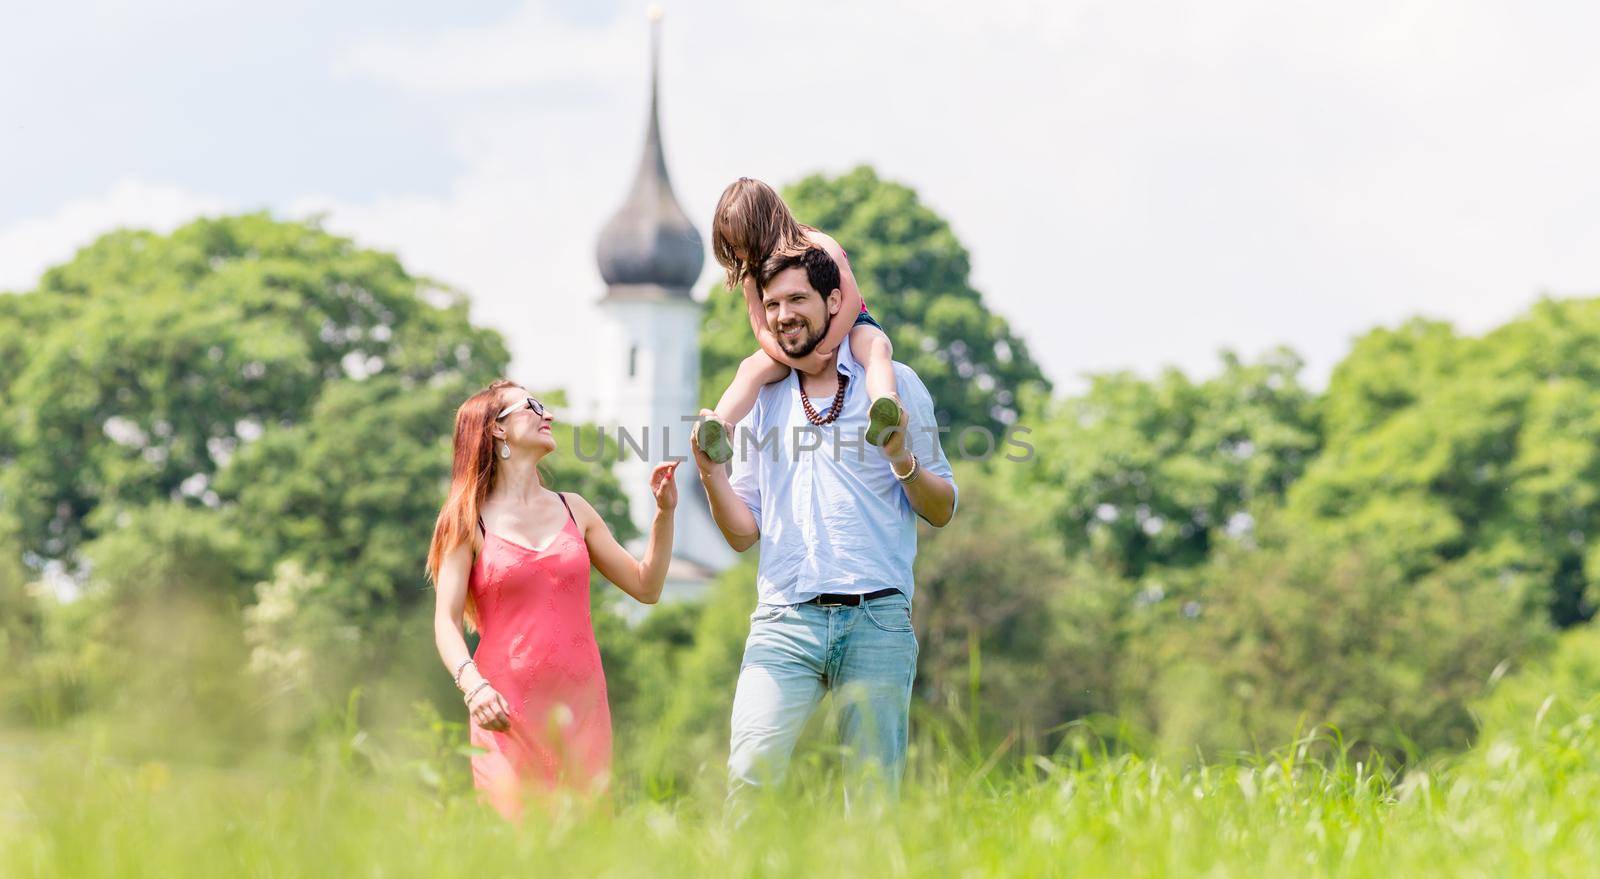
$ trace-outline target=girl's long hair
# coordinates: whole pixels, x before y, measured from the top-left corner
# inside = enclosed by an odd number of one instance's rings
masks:
[[[715,257],[727,273],[727,287],[738,292],[745,277],[754,275],[764,261],[776,252],[802,251],[809,245],[804,232],[809,228],[797,222],[783,199],[768,185],[753,178],[741,177],[726,188],[717,202],[712,225],[712,248]],[[746,259],[739,259],[735,251],[743,251]]]
[[[497,460],[490,430],[500,409],[499,392],[508,387],[521,387],[514,382],[500,378],[469,398],[456,411],[451,482],[447,498],[438,515],[426,563],[428,578],[437,585],[437,576],[444,557],[464,543],[469,541],[475,554],[481,550],[481,537],[478,527],[481,509],[493,486],[497,473]],[[469,592],[463,614],[469,624],[476,628],[476,609]]]

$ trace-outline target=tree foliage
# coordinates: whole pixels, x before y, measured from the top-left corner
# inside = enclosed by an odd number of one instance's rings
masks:
[[[1475,726],[1468,707],[1487,692],[1498,667],[1538,654],[1548,643],[1549,628],[1537,610],[1535,584],[1524,578],[1501,578],[1456,566],[1413,578],[1400,568],[1321,534],[1297,529],[1289,519],[1267,522],[1255,546],[1227,541],[1200,573],[1197,589],[1175,597],[1190,612],[1171,614],[1159,637],[1138,639],[1130,666],[1147,670],[1128,713],[1172,752],[1234,753],[1292,739],[1319,725],[1330,725],[1358,750],[1378,750],[1393,758],[1469,745]]]
[[[1125,372],[1094,376],[1085,395],[1059,400],[1030,423],[1035,454],[1030,462],[1009,469],[1021,490],[1037,492],[1037,503],[1050,510],[1066,551],[1125,575],[1138,577],[1155,567],[1195,565],[1206,561],[1218,534],[1249,530],[1254,508],[1276,504],[1317,453],[1320,442],[1314,394],[1299,383],[1300,359],[1291,352],[1278,349],[1252,364],[1226,353],[1218,376],[1198,382],[1171,368],[1152,381]]]
[[[1600,300],[1546,300],[1517,319],[1479,338],[1462,337],[1443,324],[1419,321],[1365,335],[1335,371],[1325,397],[1327,448],[1291,493],[1291,506],[1308,524],[1393,561],[1413,577],[1456,563],[1506,576],[1531,575],[1542,583],[1543,602],[1558,625],[1569,625],[1594,615],[1600,578],[1600,490]]]
[[[38,288],[9,303],[4,320],[26,322],[26,343],[0,347],[0,356],[17,367],[0,380],[0,450],[6,464],[0,479],[0,510],[19,524],[25,549],[41,557],[61,558],[98,533],[107,520],[90,515],[102,508],[129,508],[173,498],[214,504],[210,481],[237,449],[268,429],[289,429],[307,420],[327,383],[379,374],[410,390],[439,380],[480,386],[502,372],[508,355],[498,334],[469,325],[464,298],[408,274],[393,256],[362,248],[310,225],[252,215],[196,221],[167,236],[129,230],[106,235],[45,275]]]

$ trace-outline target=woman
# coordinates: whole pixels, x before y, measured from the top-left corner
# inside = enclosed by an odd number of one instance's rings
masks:
[[[562,787],[593,794],[606,788],[611,758],[611,726],[604,678],[589,612],[589,564],[634,599],[649,604],[659,599],[671,554],[676,464],[658,464],[650,478],[657,509],[642,562],[634,559],[616,540],[596,510],[578,494],[554,492],[543,484],[537,466],[556,447],[550,411],[517,384],[500,379],[462,404],[456,415],[452,480],[449,495],[438,517],[428,559],[428,572],[436,587],[435,638],[441,658],[464,695],[472,719],[471,742],[483,752],[472,756],[474,783],[505,817],[517,818],[526,789],[548,792]],[[469,654],[464,635],[464,619],[482,634],[475,654]]]

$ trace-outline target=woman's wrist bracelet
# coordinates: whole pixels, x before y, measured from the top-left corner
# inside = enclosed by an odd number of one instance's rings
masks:
[[[481,690],[489,686],[489,682],[485,680],[464,695],[464,703],[471,705],[470,704],[470,700]]]
[[[466,667],[469,665],[476,667],[473,659],[469,657],[457,666],[453,675],[454,682],[459,690],[461,687],[461,677]]]

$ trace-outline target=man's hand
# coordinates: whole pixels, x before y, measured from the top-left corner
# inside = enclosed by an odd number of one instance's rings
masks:
[[[696,423],[691,431],[690,444],[695,458],[695,462],[703,480],[709,477],[716,471],[721,470],[721,466],[712,461],[700,447],[699,438],[699,431],[702,424],[708,420],[715,420],[722,423],[731,441],[734,434],[732,428],[711,409],[702,409],[699,413],[703,420]]]
[[[717,464],[700,448],[698,434],[702,421],[692,430],[690,443],[711,510],[712,517],[731,547],[737,552],[743,552],[758,541],[760,532],[754,516],[732,487],[727,467]],[[700,415],[707,420],[715,419],[726,425],[711,409],[702,409]],[[730,442],[733,433],[729,427]]]
[[[901,406],[900,411],[901,416],[899,425],[884,432],[881,449],[898,473],[902,473],[909,469],[911,457],[907,442],[907,431],[909,419],[907,407]]]

